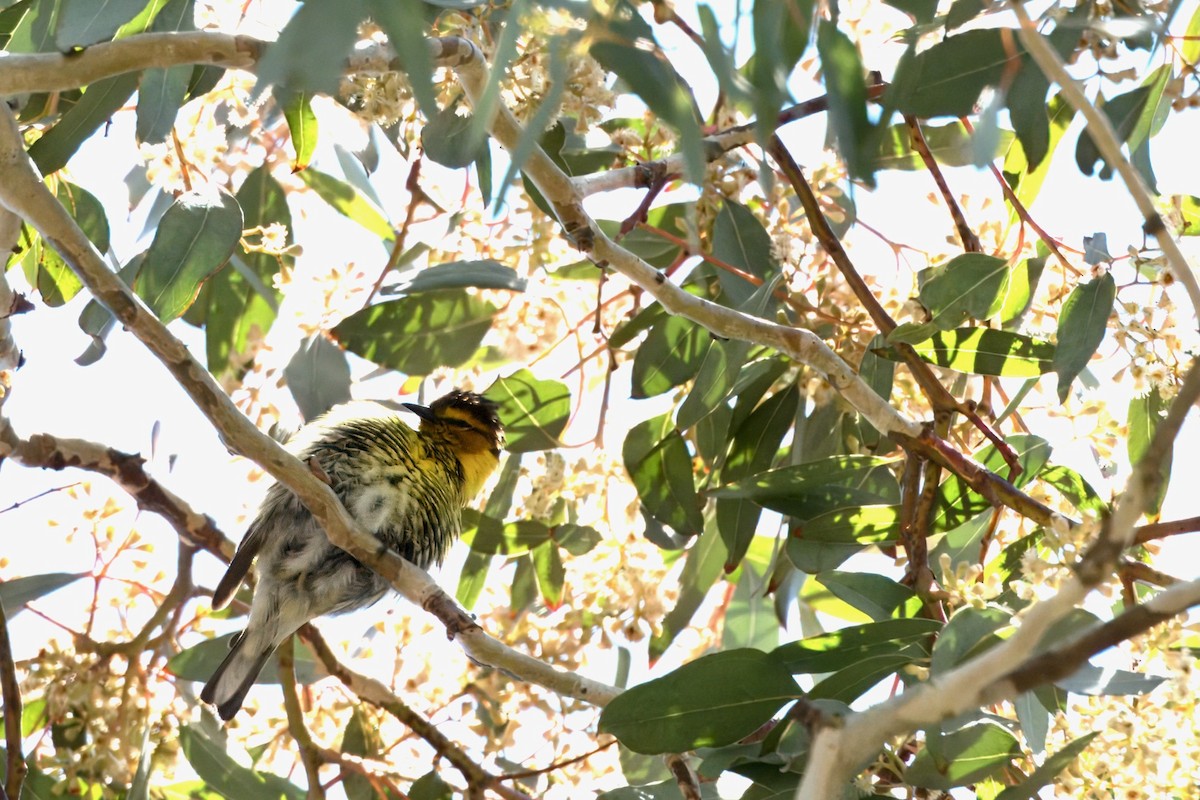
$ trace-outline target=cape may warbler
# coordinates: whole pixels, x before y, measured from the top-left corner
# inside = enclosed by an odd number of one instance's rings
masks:
[[[355,403],[340,407],[300,429],[288,447],[301,459],[320,468],[351,515],[386,546],[422,568],[440,563],[459,530],[463,506],[477,493],[497,465],[504,437],[495,404],[474,393],[454,391],[426,406],[404,404],[422,420],[416,432],[386,407],[371,403]],[[290,490],[279,484],[272,486],[212,598],[214,610],[229,603],[257,555],[257,584],[246,629],[232,640],[231,650],[200,693],[203,701],[215,704],[222,718],[228,720],[237,712],[267,659],[302,624],[320,615],[350,611],[376,603],[390,586],[384,579],[329,542],[324,531]]]

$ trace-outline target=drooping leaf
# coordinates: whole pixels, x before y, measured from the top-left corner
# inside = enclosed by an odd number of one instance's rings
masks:
[[[29,147],[29,154],[44,176],[63,168],[82,144],[119,109],[126,103],[138,86],[139,73],[126,73],[92,83],[86,88],[81,99],[61,116],[54,126]]]
[[[634,360],[631,381],[633,398],[644,398],[658,395],[693,378],[699,370],[712,341],[712,335],[701,326],[681,316],[671,315],[655,325],[637,351]]]
[[[79,573],[49,573],[13,578],[0,582],[0,600],[9,619],[19,613],[28,603],[67,585],[89,573],[81,572]]]
[[[311,2],[300,5],[278,36],[259,61],[256,72],[258,77],[257,93],[270,86],[279,86],[291,91],[335,95],[344,69],[344,63],[357,38],[358,25],[367,15],[366,0],[343,0],[339,2]]]
[[[158,144],[164,142],[173,128],[180,108],[185,100],[192,75],[192,68],[189,64],[162,69],[148,69],[143,73],[138,92],[138,100],[136,112],[136,133],[138,141],[147,144]]]
[[[787,79],[809,43],[814,7],[812,0],[755,0],[751,13],[753,28],[754,52],[744,69],[754,89],[752,95],[759,143],[764,145],[774,131],[778,114],[788,97]]]
[[[647,754],[688,751],[700,747],[717,747],[734,742],[753,731],[785,704],[802,693],[783,664],[765,652],[737,648],[704,656],[662,677],[629,689],[606,706],[601,715],[599,730],[616,736],[628,749]]]
[[[1000,642],[996,632],[1012,624],[1012,614],[998,607],[978,608],[967,606],[958,610],[946,624],[933,647],[931,669],[934,674],[943,674],[967,659]]]
[[[368,0],[370,15],[386,32],[402,71],[407,78],[419,107],[426,118],[430,118],[437,112],[437,102],[432,80],[434,66],[429,52],[426,27],[416,23],[429,4],[413,0]]]
[[[1069,677],[1055,681],[1055,685],[1065,690],[1079,694],[1095,696],[1112,695],[1143,695],[1149,693],[1166,680],[1163,676],[1150,675],[1119,669],[1098,667],[1090,664],[1086,664]]]
[[[298,177],[327,203],[337,211],[377,236],[389,247],[395,238],[395,232],[384,213],[347,183],[330,175],[308,168],[298,173]]]
[[[294,155],[292,162],[292,173],[299,172],[308,167],[317,144],[319,132],[317,118],[311,106],[312,94],[281,89],[275,89],[276,101],[282,106],[292,143]]]
[[[351,373],[345,352],[319,334],[303,342],[284,370],[284,375],[288,388],[296,402],[305,421],[310,421],[339,403],[351,400]]]
[[[950,167],[972,165],[975,159],[972,137],[959,122],[942,125],[923,125],[921,129],[931,154],[940,165]],[[888,127],[882,133],[874,160],[875,169],[885,170],[889,169],[910,171],[925,169],[924,161],[911,144],[911,133],[908,124],[899,123]],[[1013,131],[1001,130],[1000,135],[999,149],[1007,150],[1015,140]]]
[[[680,136],[680,148],[684,156],[686,175],[690,181],[698,183],[703,177],[704,161],[700,129],[691,90],[669,62],[654,53],[617,41],[599,40],[591,45],[589,52],[603,67],[619,76],[656,116],[667,122]]]
[[[692,458],[682,437],[674,427],[669,414],[665,414],[638,424],[631,429],[625,440],[623,454],[624,463],[638,494],[640,502],[649,514],[683,535],[695,535],[704,528],[700,501],[695,489],[692,467]]]
[[[195,300],[203,283],[225,264],[240,239],[244,227],[241,207],[232,195],[221,192],[215,195],[195,193],[181,195],[163,215],[135,282],[135,290],[162,321],[168,322],[181,316]]]
[[[821,19],[818,24],[817,43],[829,106],[828,113],[829,123],[843,159],[852,178],[863,180],[869,187],[874,185],[874,128],[867,114],[865,72],[860,54],[854,42],[837,28],[836,23]]]
[[[921,608],[921,601],[912,590],[885,576],[860,572],[830,571],[815,576],[805,583],[803,597],[816,610],[856,622],[871,620],[878,622],[887,620],[914,616]],[[847,608],[853,610],[854,614],[846,614]]]
[[[749,209],[738,203],[726,200],[713,225],[713,256],[765,282],[779,269],[771,255],[770,235]],[[731,306],[741,309],[755,292],[756,284],[722,269],[717,271],[718,278]]]
[[[969,318],[985,320],[998,310],[1003,300],[1002,290],[1008,275],[1008,267],[1003,259],[980,253],[964,253],[933,269],[932,274],[921,286],[918,298],[931,315],[931,320],[939,330],[952,330]]]
[[[1104,338],[1116,295],[1116,285],[1112,275],[1107,272],[1096,279],[1076,286],[1065,303],[1059,318],[1057,336],[1058,343],[1053,364],[1054,370],[1058,376],[1058,395],[1060,402],[1065,402],[1072,382],[1084,369]]]
[[[999,313],[999,320],[1006,329],[1016,327],[1030,307],[1039,281],[1045,266],[1046,258],[1034,257],[1025,260],[1012,268],[1004,285],[1003,292],[1004,297]]]
[[[235,252],[228,267],[221,270],[204,284],[198,299],[185,316],[186,321],[204,325],[208,368],[215,375],[235,374],[244,367],[245,357],[254,341],[266,335],[276,317],[276,309],[283,294],[274,287],[274,275],[289,262],[287,256],[279,257],[240,246]],[[243,225],[249,230],[280,223],[288,229],[290,239],[292,220],[284,191],[265,165],[252,171],[238,190],[237,200],[244,213]]]
[[[1140,463],[1148,450],[1160,423],[1165,419],[1170,403],[1162,396],[1157,387],[1151,387],[1145,395],[1136,396],[1130,400],[1128,411],[1128,427],[1127,450],[1130,464],[1135,465]],[[1158,473],[1159,481],[1156,494],[1146,499],[1146,512],[1154,517],[1158,515],[1169,485],[1173,458],[1173,447],[1158,461]]]
[[[855,700],[881,681],[889,677],[918,658],[918,654],[892,653],[866,656],[845,666],[816,683],[807,695],[813,699],[833,700],[848,704]]]
[[[662,620],[661,629],[650,641],[649,654],[651,661],[657,660],[666,650],[677,635],[688,626],[692,618],[708,596],[710,589],[721,574],[726,560],[725,547],[715,524],[709,523],[685,554],[685,563],[679,579],[679,596],[674,606]]]
[[[487,148],[487,140],[475,131],[471,113],[458,114],[458,104],[451,104],[431,118],[422,131],[422,145],[427,156],[438,164],[455,169],[465,168],[476,162],[482,150]]]
[[[686,431],[706,416],[727,399],[732,388],[745,351],[734,343],[714,341],[707,351],[695,377],[694,385],[680,406],[676,417],[678,426]]]
[[[1071,765],[1088,746],[1095,737],[1099,735],[1101,731],[1093,731],[1072,741],[1049,757],[1024,780],[1019,784],[1007,787],[994,798],[994,800],[1032,800],[1039,796],[1039,790],[1051,784],[1059,773]]]
[[[565,427],[571,413],[571,399],[569,387],[559,381],[538,379],[526,368],[506,377],[500,378],[483,394],[499,404],[499,415],[504,424],[507,441],[505,448],[508,452],[516,453],[550,449],[560,446],[558,438]]]

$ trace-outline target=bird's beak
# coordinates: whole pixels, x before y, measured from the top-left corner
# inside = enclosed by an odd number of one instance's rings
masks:
[[[402,405],[411,411],[424,421],[433,422],[435,417],[431,409],[427,406],[411,403],[403,403]]]

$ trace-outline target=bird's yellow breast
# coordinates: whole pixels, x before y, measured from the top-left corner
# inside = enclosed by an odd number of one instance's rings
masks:
[[[464,498],[469,499],[474,497],[481,489],[498,465],[499,461],[495,454],[489,450],[464,451],[460,449],[456,454],[462,467],[464,476]]]

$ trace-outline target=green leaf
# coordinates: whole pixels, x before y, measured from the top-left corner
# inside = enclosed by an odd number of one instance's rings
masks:
[[[1037,477],[1055,488],[1074,505],[1076,509],[1099,516],[1107,510],[1107,504],[1093,487],[1077,472],[1071,468],[1056,465],[1048,466],[1040,471]]]
[[[1139,166],[1139,151],[1162,124],[1160,118],[1165,112],[1164,102],[1169,104],[1170,100],[1164,96],[1166,85],[1173,76],[1171,65],[1164,64],[1146,77],[1138,88],[1113,98],[1104,104],[1102,108],[1109,120],[1117,137],[1128,146],[1135,166]],[[1086,129],[1077,141],[1076,164],[1085,175],[1092,175],[1098,162],[1104,162],[1099,174],[1105,181],[1111,178],[1114,169],[1105,160]],[[1147,182],[1154,191],[1153,174],[1147,176]]]
[[[1149,693],[1165,681],[1166,677],[1143,674],[1119,669],[1097,667],[1090,664],[1086,664],[1069,677],[1055,681],[1055,685],[1070,692],[1093,696],[1118,695],[1132,695],[1139,696]]]
[[[134,18],[145,6],[148,0],[62,0],[57,15],[55,33],[57,47],[60,51],[67,52],[111,39],[120,27]]]
[[[775,617],[773,600],[768,594],[766,580],[747,563],[743,568],[725,612],[721,640],[722,648],[728,650],[744,647],[762,650],[771,650],[778,645],[781,624]]]
[[[1020,59],[1022,51],[1012,32],[991,28],[969,31],[948,37],[919,53],[908,53],[900,60],[893,80],[885,96],[885,101],[901,112],[922,118],[940,116],[962,117],[971,115],[984,88],[997,85],[1012,62]]]
[[[282,107],[295,154],[291,167],[293,173],[300,172],[308,167],[317,144],[319,132],[317,118],[311,106],[312,94],[281,89],[275,89],[276,102]]]
[[[1052,783],[1059,773],[1070,766],[1101,731],[1094,731],[1074,740],[1048,758],[1023,781],[1018,785],[1006,787],[993,800],[1032,800],[1039,796],[1039,791]]]
[[[56,197],[100,253],[105,253],[109,248],[109,226],[103,206],[93,194],[60,178],[56,187]],[[46,246],[39,238],[36,247],[40,256],[38,267],[37,286],[44,302],[51,307],[61,306],[77,295],[83,286],[77,275],[54,249]]]
[[[86,571],[77,573],[48,573],[21,577],[0,581],[0,600],[9,619],[19,613],[28,603],[67,585],[88,574]]]
[[[474,552],[510,556],[521,555],[548,543],[553,543],[553,531],[540,521],[525,519],[504,523],[496,518],[467,509],[463,512],[464,528],[462,539]]]
[[[556,527],[553,531],[553,538],[562,549],[574,556],[582,556],[594,549],[603,539],[602,535],[592,527],[567,523]]]
[[[422,18],[429,4],[423,3],[418,0],[368,0],[369,15],[385,30],[401,70],[407,78],[419,108],[427,119],[433,117],[438,108],[432,80],[434,67],[427,41],[428,27],[414,22]]]
[[[234,633],[203,641],[176,654],[167,663],[167,670],[180,679],[200,682],[207,681],[220,663],[228,654]],[[296,679],[300,685],[310,685],[328,676],[321,663],[317,661],[315,655],[299,638],[292,637]],[[280,681],[276,659],[268,660],[255,682],[260,685],[278,685]]]
[[[498,310],[495,305],[463,291],[441,291],[425,293],[377,304],[355,313],[338,324],[331,332],[336,340],[348,350],[379,365],[411,375],[425,375],[440,367],[461,365],[474,355]]]
[[[153,144],[164,142],[174,126],[176,118],[187,94],[193,71],[190,64],[163,69],[147,69],[143,74],[139,88],[136,112],[136,135],[139,142]]]
[[[651,661],[655,661],[663,654],[680,631],[687,627],[695,613],[705,601],[713,584],[722,573],[726,557],[724,545],[715,524],[710,522],[686,553],[684,565],[679,578],[679,596],[675,605],[662,620],[660,632],[650,640],[649,655]]]
[[[633,398],[644,398],[658,395],[693,378],[697,373],[712,342],[712,336],[705,328],[680,316],[671,315],[653,327],[645,340],[638,349],[634,358],[631,381]]]
[[[913,786],[944,791],[980,781],[987,777],[1001,774],[1020,753],[1020,745],[1012,734],[999,725],[989,721],[982,721],[943,736],[941,744],[941,764],[937,763],[928,747],[921,750],[905,772],[904,779]]]
[[[705,354],[692,388],[680,406],[676,416],[677,426],[686,431],[710,413],[728,398],[745,353],[745,348],[735,343],[718,340],[713,342]]]
[[[864,615],[871,620],[880,621],[912,616],[920,610],[921,602],[912,590],[884,576],[866,573],[830,571],[818,575],[806,582],[804,597],[817,611],[826,611],[835,616],[842,616],[835,609],[834,598]]]
[[[451,104],[431,118],[422,130],[421,139],[425,154],[432,160],[441,165],[454,169],[461,169],[469,166],[479,158],[482,150],[488,148],[487,140],[476,133],[472,115],[468,113],[461,115],[457,113],[458,104]]]
[[[347,755],[369,758],[378,758],[384,753],[383,744],[377,728],[360,707],[353,707],[350,718],[343,732],[340,750]],[[347,800],[375,800],[379,797],[370,781],[364,776],[352,770],[343,769],[341,774]],[[384,800],[397,800],[396,796],[388,790]]]
[[[683,535],[696,535],[704,526],[700,500],[695,491],[691,456],[682,437],[673,425],[668,413],[637,424],[631,429],[624,442],[623,451],[624,464],[638,493],[640,502],[649,514]]]
[[[195,771],[208,785],[228,798],[265,799],[305,800],[306,792],[281,778],[267,773],[260,773],[237,764],[220,746],[205,735],[197,725],[183,725],[179,731],[179,742],[185,758]]]
[[[646,50],[616,41],[598,40],[591,45],[589,52],[604,68],[620,77],[646,105],[655,116],[667,122],[680,136],[680,149],[684,156],[686,177],[693,183],[701,183],[704,171],[704,159],[701,135],[693,96],[686,83],[666,59]]]
[[[937,162],[944,167],[970,166],[975,160],[972,137],[959,122],[942,125],[922,125],[922,132],[931,153]],[[885,170],[889,169],[909,171],[925,169],[924,161],[912,146],[911,133],[908,124],[900,123],[884,128],[873,163],[875,169]],[[1005,150],[1011,147],[1016,138],[1011,130],[1001,130],[999,147]]]
[[[863,180],[869,186],[874,186],[873,167],[873,136],[875,129],[867,116],[865,72],[860,54],[854,42],[836,27],[836,23],[821,19],[818,24],[817,44],[828,100],[828,120],[840,153],[852,178]]]
[[[342,0],[338,2],[306,2],[299,7],[283,29],[276,42],[270,45],[258,64],[256,93],[269,86],[280,86],[296,92],[317,93],[336,96],[345,61],[356,41],[358,25],[366,17],[367,9],[365,0]]]
[[[351,370],[344,351],[319,334],[302,343],[284,370],[284,379],[306,422],[314,419],[336,405],[351,400]]]
[[[328,174],[309,168],[298,173],[298,177],[330,206],[343,215],[357,223],[381,239],[390,247],[395,238],[395,233],[385,214],[349,184]]]
[[[1012,377],[1035,377],[1052,371],[1056,348],[1054,344],[1006,331],[980,327],[964,327],[938,333],[932,337],[913,345],[913,349],[925,361],[960,373]]]
[[[444,781],[438,774],[435,769],[422,776],[412,783],[407,795],[408,800],[453,800],[457,794],[452,786]],[[371,795],[363,800],[372,800],[379,796],[372,788]]]
[[[1004,327],[1011,328],[1017,325],[1031,306],[1033,297],[1046,263],[1046,258],[1034,257],[1025,260],[1011,270],[1005,283],[1003,291],[1004,298],[999,313],[999,320]]]
[[[1000,642],[996,632],[1013,624],[1012,613],[996,607],[980,608],[965,606],[956,612],[946,624],[934,645],[932,654],[931,669],[934,674],[942,674]]]
[[[571,399],[569,387],[559,381],[538,379],[526,368],[498,379],[483,394],[499,405],[499,414],[504,425],[507,442],[504,448],[511,453],[516,453],[550,449],[560,446],[559,436],[565,428],[571,412]]]
[[[519,276],[514,269],[491,259],[473,261],[463,261],[449,262],[427,267],[418,272],[407,285],[397,288],[398,292],[409,294],[443,289],[470,288],[498,289],[522,292],[526,290],[527,280]]]
[[[1092,281],[1076,286],[1065,303],[1058,322],[1057,337],[1058,344],[1053,365],[1054,370],[1058,376],[1058,399],[1065,403],[1072,382],[1084,369],[1104,338],[1116,295],[1116,284],[1111,274],[1106,273]]]
[[[792,541],[804,541],[826,543],[838,543],[875,544],[893,543],[897,540],[900,515],[899,507],[894,505],[865,505],[831,511],[798,524]]]
[[[866,656],[842,668],[815,684],[808,694],[811,699],[834,700],[849,704],[880,682],[917,659],[917,654],[888,653],[888,654]]]
[[[809,519],[835,509],[868,504],[890,504],[899,502],[899,489],[890,471],[890,460],[875,457],[851,455],[833,457],[800,465],[778,468],[722,487],[713,493],[718,497],[735,497],[749,499],[775,511],[801,519]]]
[[[86,87],[81,99],[61,116],[58,122],[29,148],[29,154],[43,175],[48,175],[64,167],[82,144],[86,140],[119,109],[129,100],[138,85],[140,74],[133,72],[98,81]]]
[[[821,673],[838,671],[863,659],[879,656],[900,655],[916,660],[928,658],[933,637],[943,626],[938,621],[919,618],[909,619],[888,619],[883,621],[866,623],[812,636],[780,646],[772,654],[783,661],[792,673]]]
[[[766,143],[775,128],[778,115],[788,96],[787,79],[809,43],[814,4],[809,0],[755,0],[751,14],[753,26],[753,54],[744,69],[754,89],[752,94],[757,130],[757,139],[760,144]]]
[[[1127,450],[1131,466],[1139,464],[1147,452],[1160,423],[1165,420],[1170,404],[1160,393],[1157,387],[1151,387],[1147,394],[1131,398],[1128,410],[1128,427]],[[1170,480],[1173,457],[1173,446],[1158,463],[1158,482],[1156,495],[1146,498],[1146,513],[1152,516],[1159,514]]]
[[[704,656],[664,676],[632,688],[617,697],[603,709],[598,730],[614,735],[629,749],[646,754],[681,752],[701,747],[717,747],[735,742],[758,728],[786,703],[802,694],[788,670],[769,654],[757,650],[737,649]]]
[[[770,236],[754,214],[744,206],[726,199],[714,223],[712,238],[712,253],[716,258],[766,282],[779,270],[772,256]],[[756,285],[723,269],[719,269],[717,273],[719,281],[732,307],[741,309],[755,293]]]
[[[564,589],[565,571],[557,544],[552,541],[548,541],[543,544],[530,550],[538,586],[544,603],[550,611],[556,610],[562,603]]]
[[[1048,123],[1048,135],[1045,147],[1045,155],[1039,160],[1030,157],[1019,144],[1010,146],[1006,155],[1003,167],[1005,178],[1012,188],[1018,201],[1023,207],[1028,208],[1036,198],[1050,168],[1051,159],[1046,157],[1054,153],[1062,138],[1074,118],[1075,110],[1060,94],[1053,97],[1047,107]],[[1021,218],[1014,207],[1009,216],[1010,224],[1014,224]]]
[[[240,206],[234,197],[222,191],[216,196],[198,193],[181,195],[168,209],[160,221],[154,238],[147,252],[135,284],[136,292],[165,324],[181,316],[196,299],[202,284],[226,263],[240,239],[243,228],[243,218]]]
[[[1003,259],[980,253],[964,253],[933,269],[922,285],[919,294],[920,301],[930,313],[933,324],[943,331],[956,328],[969,318],[984,320],[996,313],[1003,302],[1002,290],[1008,277],[1008,266]]]

